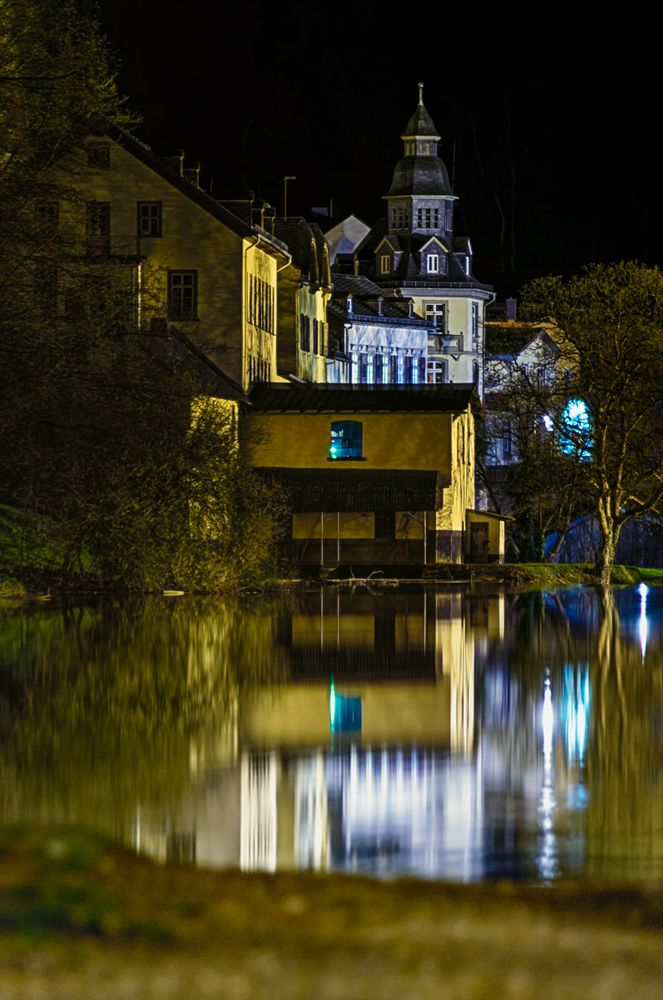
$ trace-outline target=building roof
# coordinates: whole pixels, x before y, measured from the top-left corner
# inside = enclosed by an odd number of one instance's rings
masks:
[[[288,468],[260,467],[253,470],[278,484],[286,491],[292,512],[321,512],[326,513],[372,511],[412,511],[433,510],[438,508],[444,483],[437,470],[363,470],[331,468],[327,470]]]
[[[326,268],[324,262],[324,254],[325,238],[317,224],[308,223],[303,217],[292,217],[287,219],[277,219],[275,225],[276,237],[286,245],[292,256],[293,262],[302,273],[311,280],[324,285]]]
[[[440,135],[421,98],[415,111],[409,119],[402,137],[403,139],[413,137],[427,137],[439,140]]]
[[[468,406],[478,402],[474,384],[406,385],[382,384],[381,385],[304,383],[300,385],[276,383],[257,383],[250,392],[249,401],[256,412],[327,412],[334,413],[363,412],[440,412],[463,413]]]
[[[433,196],[454,196],[451,186],[446,166],[438,156],[406,156],[399,160],[395,167],[390,188],[385,197],[392,197],[404,195]]]
[[[489,322],[485,323],[485,346],[486,354],[496,359],[508,360],[517,358],[534,340],[539,339],[555,354],[559,354],[559,350],[547,333],[540,325],[530,325],[516,322],[500,324]]]
[[[282,258],[289,259],[290,255],[286,246],[278,239],[257,226],[251,225],[195,184],[180,175],[176,168],[151,152],[149,148],[122,129],[115,127],[107,133],[116,142],[163,179],[237,235],[241,237],[254,238],[258,235],[264,246]]]

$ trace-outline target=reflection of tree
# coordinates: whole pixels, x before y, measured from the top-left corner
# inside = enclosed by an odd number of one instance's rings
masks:
[[[9,617],[3,624],[12,636],[9,647],[17,667],[6,690],[4,771],[5,817],[39,815],[43,818],[93,822],[119,835],[125,834],[137,803],[172,803],[190,785],[193,753],[198,767],[213,759],[221,744],[232,747],[237,702],[262,683],[273,682],[281,672],[280,655],[274,644],[275,620],[269,605],[246,607],[216,599],[182,600],[149,599],[122,604]],[[14,789],[12,801],[8,801],[7,789]]]
[[[591,661],[592,712],[590,753],[588,759],[590,802],[587,820],[588,850],[592,874],[609,874],[619,877],[654,874],[647,865],[663,855],[663,776],[660,765],[663,748],[659,705],[663,704],[663,671],[658,660],[643,666],[639,646],[623,636],[612,590],[601,595],[602,614],[597,640],[596,654]]]

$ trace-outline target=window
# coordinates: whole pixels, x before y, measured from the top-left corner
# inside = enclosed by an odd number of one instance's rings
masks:
[[[86,228],[88,248],[94,251],[108,253],[110,248],[110,203],[92,201],[87,203],[86,210]]]
[[[354,352],[351,357],[352,357],[351,379],[354,384],[359,383],[360,378],[359,365],[359,357],[358,353]]]
[[[168,315],[171,320],[197,320],[198,280],[198,274],[196,270],[179,271],[169,270],[168,275]]]
[[[397,384],[405,384],[405,359],[404,355],[400,354],[397,357]]]
[[[300,318],[300,347],[302,351],[310,352],[311,347],[310,326],[310,318],[301,313]]]
[[[57,201],[41,201],[36,204],[35,213],[37,232],[43,236],[52,236],[57,232],[59,223],[59,205]]]
[[[274,288],[266,281],[250,273],[249,283],[248,322],[268,332],[274,332],[274,319],[275,301]],[[310,325],[308,335],[310,344]],[[310,350],[310,346],[304,349]]]
[[[366,357],[366,384],[373,384],[375,380],[374,377],[374,355],[369,353]]]
[[[319,324],[317,319],[313,319],[313,353],[317,355],[319,352]]]
[[[471,321],[473,350],[477,351],[480,349],[479,330],[479,307],[478,303],[474,302],[472,304],[472,317]]]
[[[439,273],[439,256],[436,254],[428,254],[426,263],[427,265],[427,273]]]
[[[428,384],[441,384],[447,382],[447,363],[443,360],[428,360],[427,377]]]
[[[93,142],[88,144],[87,149],[87,167],[97,169],[106,169],[110,168],[110,143],[106,142]]]
[[[434,302],[425,303],[425,318],[429,321],[435,322],[436,329],[442,333],[446,332],[447,317],[446,310],[446,303]]]
[[[391,269],[390,262],[390,255],[380,255],[380,274],[389,274]]]
[[[138,235],[142,237],[160,237],[162,234],[162,203],[157,201],[150,202],[146,201],[139,201],[137,204],[138,228]]]
[[[358,421],[334,421],[331,425],[331,434],[329,454],[329,460],[356,460],[362,458],[362,423]]]

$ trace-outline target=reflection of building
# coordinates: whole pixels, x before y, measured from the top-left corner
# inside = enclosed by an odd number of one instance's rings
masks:
[[[262,473],[281,484],[287,495],[292,516],[288,550],[297,561],[322,565],[457,562],[462,560],[467,509],[474,507],[474,391],[472,386],[405,386],[371,385],[334,387],[274,385],[270,387],[256,386],[250,397],[249,423],[254,433],[252,464]]]

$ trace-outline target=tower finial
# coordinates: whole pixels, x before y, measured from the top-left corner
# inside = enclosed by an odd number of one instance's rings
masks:
[[[419,100],[418,102],[420,106],[423,106],[423,89],[424,85],[422,81],[418,83],[419,93]]]

